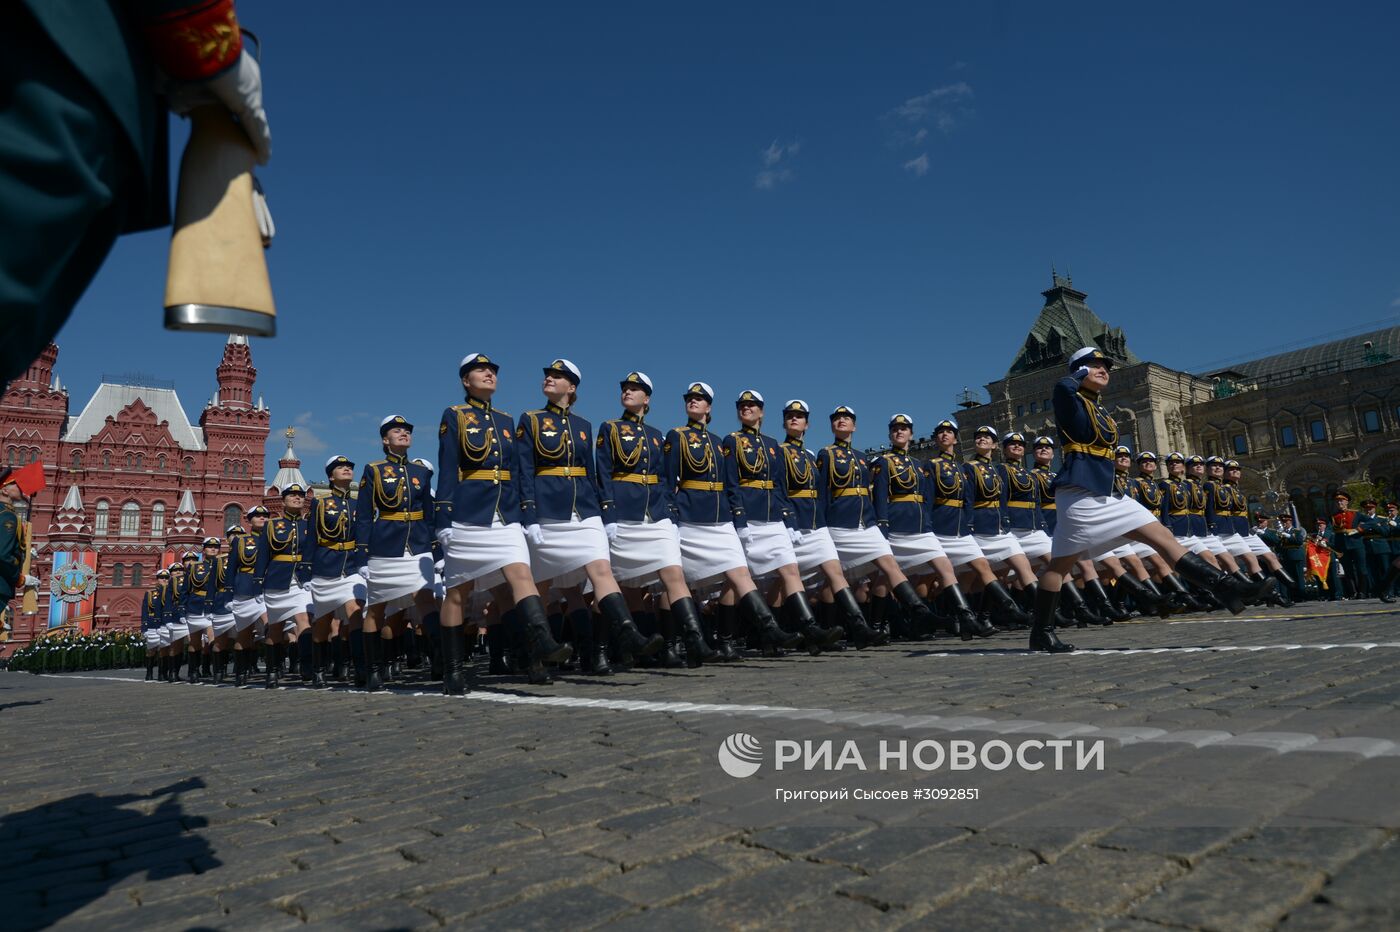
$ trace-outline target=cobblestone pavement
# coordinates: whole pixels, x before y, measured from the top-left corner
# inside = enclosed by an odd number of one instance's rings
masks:
[[[1374,601],[1067,632],[1082,650],[1073,656],[1026,655],[1011,636],[769,660],[691,671],[636,671],[606,679],[566,676],[548,688],[488,680],[466,699],[417,694],[147,684],[124,674],[0,675],[0,896],[7,930],[51,925],[108,929],[329,927],[387,929],[489,924],[496,928],[1028,928],[1375,929],[1400,926],[1400,615]],[[994,764],[991,742],[1079,741],[1063,769],[879,770],[879,745],[931,741],[948,750],[967,739]],[[778,741],[834,741],[832,764],[851,741],[868,769],[777,769]],[[716,753],[733,732],[750,734],[763,751],[756,775],[727,776]],[[1078,753],[1103,740],[1102,769],[1074,770]],[[909,799],[858,800],[869,790],[911,794]],[[975,788],[977,800],[936,797]],[[836,798],[778,798],[781,790]]]

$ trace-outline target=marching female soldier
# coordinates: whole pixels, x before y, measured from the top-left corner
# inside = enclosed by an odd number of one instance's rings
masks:
[[[186,571],[185,560],[186,554],[182,554],[179,559],[168,566],[169,576],[162,604],[162,613],[165,620],[165,627],[170,631],[168,653],[172,660],[171,682],[180,682],[180,668],[186,661],[187,645],[189,630],[186,618],[185,599]]]
[[[969,483],[972,503],[972,528],[974,537],[985,558],[992,567],[1004,564],[1016,573],[1018,589],[1035,583],[1036,578],[1029,562],[1016,539],[1006,528],[1003,513],[1003,499],[1005,492],[999,472],[990,457],[997,444],[998,438],[996,431],[988,426],[981,426],[974,433],[974,454],[964,465],[964,474]]]
[[[470,353],[460,361],[459,376],[467,397],[464,403],[446,408],[441,419],[438,463],[442,470],[435,488],[435,529],[444,558],[444,597],[441,615],[445,694],[460,695],[466,691],[463,603],[474,584],[488,589],[504,581],[510,589],[498,592],[497,605],[514,605],[515,623],[522,626],[533,668],[542,674],[544,662],[564,662],[573,649],[554,640],[530,570],[528,545],[520,522],[523,511],[518,489],[519,463],[512,419],[492,406],[499,366],[484,354]]]
[[[192,551],[184,555],[187,562],[185,602],[187,624],[189,628],[188,653],[189,667],[188,680],[191,684],[199,681],[203,666],[208,663],[205,640],[212,635],[212,608],[217,585],[217,563],[220,539],[211,537],[203,540],[203,554],[197,554]]]
[[[675,498],[683,570],[693,590],[722,583],[719,613],[719,652],[724,660],[737,660],[735,610],[758,634],[765,648],[797,646],[802,636],[782,632],[752,579],[725,491],[723,459],[720,439],[707,429],[714,392],[706,382],[691,382],[683,395],[687,418],[685,426],[670,430],[662,443],[667,483]]]
[[[263,580],[263,597],[266,608],[265,642],[271,648],[265,688],[278,688],[282,663],[286,656],[286,644],[308,628],[309,594],[303,589],[299,576],[306,570],[305,557],[309,527],[303,512],[306,491],[294,482],[281,491],[284,515],[270,519],[257,539],[257,576]]]
[[[210,604],[213,668],[213,679],[216,684],[222,684],[226,678],[229,655],[236,624],[230,605],[232,598],[232,583],[231,554],[219,553],[223,540],[213,537],[205,538],[206,555],[212,546],[214,553],[214,594]]]
[[[337,625],[342,626],[342,633],[360,629],[366,593],[365,580],[359,571],[366,561],[364,551],[357,548],[354,522],[355,502],[348,494],[355,464],[342,454],[326,460],[325,471],[330,487],[327,495],[317,497],[310,511],[306,561],[311,568],[310,591],[312,602],[310,677],[312,688],[325,687],[326,650]],[[366,496],[369,487],[361,484],[361,497]]]
[[[258,504],[244,513],[250,527],[246,530],[240,525],[230,526],[226,533],[230,547],[230,571],[232,575],[232,596],[229,606],[235,620],[234,670],[236,687],[243,687],[255,666],[257,651],[254,642],[258,625],[266,618],[266,608],[263,596],[263,581],[259,567],[259,544],[271,515],[266,508]]]
[[[161,653],[161,621],[159,607],[159,600],[163,579],[169,576],[163,569],[157,571],[152,580],[149,590],[143,597],[141,605],[141,628],[146,650],[146,681],[153,681],[156,664],[160,666],[160,678],[164,680],[164,658]]]
[[[559,358],[544,367],[542,388],[547,407],[523,413],[517,429],[523,520],[530,547],[532,575],[543,599],[552,587],[563,593],[568,603],[582,669],[602,675],[612,673],[606,653],[610,629],[616,631],[624,653],[648,657],[666,646],[660,634],[647,638],[637,628],[610,566],[608,537],[602,519],[593,463],[592,424],[572,411],[582,373],[570,360]],[[594,606],[601,617],[596,624],[583,600],[580,586],[585,580],[592,585]]]
[[[958,585],[954,568],[933,529],[928,475],[920,463],[909,454],[908,449],[913,436],[913,421],[907,414],[897,413],[891,419],[888,426],[891,449],[871,461],[874,509],[878,525],[887,538],[893,555],[901,570],[909,572],[916,577],[932,575],[937,577],[941,593],[951,606],[952,630],[966,640],[975,635],[986,637],[995,633],[995,629],[973,612]]]
[[[633,370],[620,381],[623,415],[600,424],[597,440],[596,467],[601,513],[608,539],[612,571],[619,585],[626,590],[660,586],[663,607],[668,610],[670,619],[679,626],[689,668],[696,668],[718,655],[705,641],[696,603],[685,581],[677,530],[671,519],[674,491],[660,479],[664,469],[661,431],[645,423],[653,386],[647,374]],[[673,632],[662,632],[669,642]]]
[[[1239,484],[1242,471],[1241,465],[1237,460],[1231,459],[1223,462],[1221,478],[1232,499],[1231,517],[1235,534],[1239,536],[1259,565],[1268,569],[1270,574],[1265,574],[1261,568],[1255,575],[1272,575],[1277,584],[1276,593],[1285,608],[1293,603],[1288,594],[1295,586],[1294,580],[1284,569],[1278,557],[1249,524],[1248,501]]]
[[[1122,536],[1150,544],[1184,576],[1216,593],[1236,614],[1243,610],[1243,600],[1257,596],[1259,588],[1222,573],[1182,547],[1148,511],[1131,498],[1113,496],[1113,449],[1117,441],[1117,427],[1098,399],[1108,383],[1113,362],[1099,350],[1087,346],[1070,357],[1071,375],[1057,382],[1052,395],[1056,420],[1063,442],[1064,462],[1056,481],[1058,517],[1050,565],[1041,576],[1029,646],[1034,651],[1063,652],[1073,650],[1073,646],[1059,641],[1054,632],[1055,611],[1065,575],[1086,552]]]
[[[821,592],[822,603],[831,608],[857,648],[886,645],[889,640],[888,635],[870,626],[852,589],[842,570],[840,559],[826,522],[825,497],[819,487],[820,468],[817,457],[805,444],[804,438],[809,426],[810,407],[802,399],[791,399],[784,404],[783,415],[786,437],[782,444],[785,487],[798,538],[794,544],[794,553],[804,579],[819,574],[827,580]]]
[[[367,669],[367,688],[374,691],[382,688],[386,677],[386,652],[393,637],[404,632],[406,610],[416,607],[423,615],[435,609],[432,503],[432,470],[406,457],[412,441],[413,425],[400,415],[390,415],[382,420],[379,429],[384,458],[368,463],[363,470],[355,511],[355,550],[367,560],[358,570],[367,581],[366,606],[363,617],[363,644]]]

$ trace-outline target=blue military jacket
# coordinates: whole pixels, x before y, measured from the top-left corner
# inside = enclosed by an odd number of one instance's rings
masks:
[[[421,464],[407,460],[403,455],[386,453],[385,458],[368,463],[364,468],[355,505],[355,548],[371,557],[399,557],[430,552],[434,543],[432,471]]]
[[[920,462],[905,451],[891,450],[872,458],[870,465],[874,509],[877,521],[882,530],[894,534],[911,535],[932,532],[931,521],[926,499],[928,480]]]
[[[1061,441],[1062,464],[1056,479],[1056,488],[1071,486],[1084,489],[1093,495],[1107,496],[1112,494],[1115,468],[1114,451],[1118,438],[1116,424],[1095,393],[1083,389],[1079,380],[1068,375],[1055,384],[1052,399],[1057,426]]]
[[[263,593],[263,579],[259,565],[259,542],[261,535],[243,533],[234,535],[230,540],[230,552],[233,598],[237,600],[245,600],[255,598]]]
[[[1230,483],[1221,483],[1230,500],[1230,515],[1232,531],[1246,537],[1255,533],[1249,519],[1247,498],[1243,492],[1237,485]]]
[[[520,523],[523,514],[518,485],[519,466],[512,419],[507,413],[494,409],[489,403],[471,397],[465,403],[446,408],[440,421],[439,470],[435,493],[435,528],[439,531],[456,523],[488,528],[497,517],[504,524]]]
[[[160,609],[163,623],[175,623],[185,614],[183,576],[178,583],[172,574],[171,578],[166,580],[161,586],[160,599]]]
[[[970,486],[962,467],[952,452],[936,454],[925,466],[926,484],[925,500],[931,530],[940,537],[954,537],[965,536],[972,533]]]
[[[844,529],[856,529],[875,525],[877,520],[871,497],[871,482],[869,469],[865,457],[847,441],[838,440],[823,448],[818,459],[819,484],[825,500],[825,511],[828,527]]]
[[[575,513],[580,519],[600,516],[601,510],[593,463],[592,427],[589,421],[551,403],[546,408],[524,412],[518,426],[516,444],[520,466],[519,484],[523,524],[537,524],[540,520],[569,521]]]
[[[305,559],[309,529],[308,519],[301,517],[284,516],[270,518],[257,540],[258,552],[257,573],[263,580],[264,589],[276,592],[290,589],[294,578],[299,578],[302,572],[309,572]]]
[[[671,485],[661,479],[665,464],[662,452],[663,437],[659,430],[644,423],[643,418],[628,412],[620,418],[603,422],[600,426],[596,442],[595,468],[603,518],[606,523],[657,521],[671,518],[674,501]]]
[[[161,627],[163,623],[160,608],[159,594],[158,590],[147,591],[143,597],[141,605],[141,630],[147,630]]]
[[[1012,529],[1031,531],[1041,527],[1038,485],[1031,472],[1018,462],[1004,462],[996,467],[1000,477],[1003,491],[1002,505],[1006,526]]]
[[[1193,492],[1190,480],[1185,478],[1180,479],[1166,478],[1158,481],[1158,487],[1162,494],[1162,516],[1164,521],[1176,537],[1181,538],[1193,536],[1191,517],[1193,501]]]
[[[777,441],[747,427],[725,437],[720,446],[724,462],[726,492],[736,527],[745,527],[750,520],[761,523],[782,521],[790,527],[795,526],[795,516],[787,499],[786,481],[779,471],[785,468],[784,457],[779,453]]]
[[[211,612],[217,583],[215,561],[201,560],[194,563],[186,573],[185,582],[185,608],[188,615],[203,615]]]
[[[1057,475],[1048,465],[1037,464],[1030,472],[1037,485],[1037,490],[1040,507],[1039,513],[1041,524],[1048,534],[1054,535],[1057,519],[1057,511],[1055,499],[1055,487]]]
[[[994,536],[1003,532],[1002,502],[1004,491],[999,473],[990,458],[977,455],[962,464],[972,507],[972,526],[974,535]]]
[[[316,497],[309,515],[309,531],[305,560],[311,567],[312,577],[332,579],[356,573],[365,560],[365,550],[356,547],[356,527],[354,521],[356,504],[347,491],[343,492],[332,486],[328,494]],[[360,495],[364,498],[368,487],[362,481]]]
[[[1145,508],[1165,524],[1166,520],[1164,509],[1164,492],[1155,477],[1148,477],[1144,475],[1140,475],[1132,480],[1129,490],[1131,497],[1140,503]]]
[[[232,577],[229,556],[221,553],[215,560],[214,584],[215,588],[211,610],[213,614],[229,614],[229,604],[233,597],[232,588]]]
[[[1191,506],[1190,522],[1191,534],[1198,537],[1208,537],[1212,532],[1206,517],[1206,509],[1209,496],[1202,482],[1190,477],[1186,479]]]
[[[1221,536],[1228,536],[1236,531],[1233,512],[1233,497],[1224,483],[1208,479],[1202,483],[1205,496],[1205,512],[1206,522],[1209,533]]]
[[[817,456],[807,449],[802,438],[788,437],[781,445],[785,465],[784,474],[787,496],[794,515],[794,526],[800,531],[810,531],[826,527],[824,496],[820,494],[818,487],[820,477]]]
[[[669,488],[674,491],[677,517],[681,522],[699,524],[731,523],[734,519],[725,491],[723,458],[720,439],[701,424],[692,420],[682,427],[674,428],[666,434],[663,444],[666,479]]]

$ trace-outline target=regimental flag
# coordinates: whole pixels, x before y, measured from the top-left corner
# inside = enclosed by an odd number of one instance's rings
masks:
[[[1326,544],[1318,543],[1310,539],[1306,544],[1306,555],[1308,572],[1317,579],[1322,589],[1326,590],[1328,586],[1327,580],[1332,556],[1331,550]]]
[[[51,629],[74,624],[85,634],[91,631],[98,577],[98,559],[95,551],[60,551],[55,553],[50,584],[50,608],[47,628]]]

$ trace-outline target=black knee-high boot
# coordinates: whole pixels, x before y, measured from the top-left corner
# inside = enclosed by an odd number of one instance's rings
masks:
[[[627,607],[625,599],[620,593],[615,592],[598,601],[599,611],[617,633],[627,651],[637,656],[650,656],[665,647],[665,640],[660,634],[654,634],[649,638],[638,630]]]
[[[741,651],[739,635],[738,610],[736,605],[727,605],[721,602],[715,605],[714,620],[717,633],[716,641],[718,652],[717,662],[737,662],[743,659]]]
[[[502,676],[511,674],[506,659],[508,637],[505,623],[501,622],[486,628],[486,637],[488,656],[488,675]],[[448,630],[445,626],[443,630]]]
[[[577,661],[579,673],[592,673],[595,658],[594,647],[594,629],[592,613],[587,607],[568,612],[566,619],[573,651],[573,657]]]
[[[1031,651],[1057,653],[1069,652],[1075,649],[1073,645],[1060,641],[1055,632],[1055,620],[1057,604],[1060,597],[1060,591],[1050,591],[1041,586],[1036,593],[1035,608],[1029,640],[1029,647]],[[1073,586],[1067,578],[1062,585]]]
[[[758,633],[762,644],[766,647],[794,648],[802,641],[802,635],[784,632],[777,623],[771,611],[756,590],[748,593],[739,600],[738,609],[747,624]]]
[[[280,680],[284,644],[268,645],[267,668],[265,683],[265,688],[274,689],[280,687]]]
[[[541,599],[535,595],[530,595],[516,603],[515,611],[524,629],[527,648],[531,659],[540,663],[562,663],[572,655],[572,648],[567,645],[561,645],[554,638],[547,619]]]
[[[888,636],[872,628],[868,622],[862,609],[850,587],[845,587],[833,593],[834,605],[841,618],[853,644],[859,649],[875,646],[882,646],[889,643]]]
[[[789,630],[802,634],[807,650],[814,656],[844,638],[846,632],[840,627],[826,629],[819,626],[804,593],[797,593],[787,597],[783,602],[782,609],[789,619]]]
[[[378,631],[367,631],[363,633],[362,644],[365,660],[366,673],[365,688],[370,691],[381,691],[384,687],[384,643]]]
[[[1066,578],[1062,583],[1060,594],[1060,600],[1069,603],[1069,609],[1067,613],[1077,624],[1081,628],[1086,627],[1090,624],[1099,625],[1111,624],[1111,621],[1101,617],[1088,605],[1084,597],[1072,579]]]
[[[981,638],[990,637],[996,633],[995,627],[971,609],[964,593],[955,585],[944,589],[944,596],[947,600],[951,615],[956,619],[959,632],[963,640],[970,640],[974,635]],[[1003,595],[1007,595],[1004,589],[1000,589]]]
[[[154,675],[156,656],[147,653],[146,658],[146,668],[145,681],[151,681],[154,679]]]
[[[913,633],[917,636],[933,636],[938,627],[938,620],[929,607],[918,594],[912,583],[906,580],[893,588],[894,595],[905,612]],[[957,634],[956,625],[952,624],[952,634]]]
[[[1010,629],[1023,628],[1030,622],[1031,616],[1017,605],[1016,601],[1000,581],[994,580],[984,585],[984,608],[988,610],[994,622],[999,626]],[[979,636],[988,636],[979,632]]]
[[[1263,594],[1264,586],[1254,581],[1244,580],[1213,567],[1198,554],[1187,552],[1175,564],[1174,569],[1186,579],[1208,591],[1232,613],[1237,615],[1243,612],[1246,603],[1255,600]]]
[[[611,622],[607,617],[590,614],[588,622],[593,630],[592,665],[595,675],[606,676],[613,675],[614,670],[609,660],[608,648],[612,640]],[[635,657],[623,647],[617,655],[619,664],[630,665]]]
[[[680,631],[673,613],[668,609],[662,609],[655,613],[641,612],[633,613],[638,627],[644,634],[659,633],[663,638],[666,647],[655,656],[663,668],[673,669],[682,667],[686,664]]]
[[[466,635],[464,626],[439,626],[439,640],[442,669],[443,691],[444,695],[464,695],[469,689],[465,660]]]
[[[1129,613],[1119,610],[1113,604],[1099,579],[1086,580],[1085,591],[1092,602],[1095,611],[1103,619],[1105,624],[1110,624],[1115,621],[1123,621],[1130,617]]]
[[[312,688],[319,689],[325,688],[326,682],[324,673],[325,653],[326,643],[313,640],[310,647],[310,661],[311,673],[310,684]]]
[[[701,624],[699,613],[693,598],[687,597],[671,603],[670,612],[680,628],[682,639],[685,645],[687,667],[697,668],[708,662],[712,662],[719,658],[719,653],[709,646],[705,638]]]
[[[1132,598],[1134,603],[1144,614],[1149,611],[1155,611],[1159,617],[1164,619],[1170,616],[1171,612],[1170,600],[1157,589],[1150,579],[1140,580],[1128,573],[1117,578],[1117,585]]]

